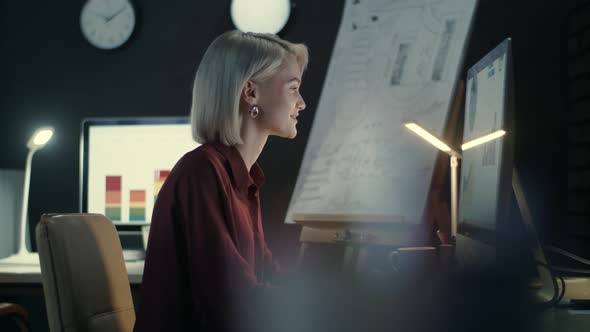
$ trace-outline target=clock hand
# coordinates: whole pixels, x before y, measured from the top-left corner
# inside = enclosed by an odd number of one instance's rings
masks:
[[[92,11],[91,12],[91,13],[104,19],[104,20],[108,22],[108,17],[101,13],[96,12]]]
[[[127,4],[126,3],[123,7],[112,15],[108,17],[106,17],[106,22],[109,22],[116,17],[127,8]]]

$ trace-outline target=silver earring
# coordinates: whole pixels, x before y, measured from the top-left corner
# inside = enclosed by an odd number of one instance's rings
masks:
[[[249,113],[252,118],[256,118],[259,114],[259,110],[257,106],[253,106],[251,110],[250,109]]]

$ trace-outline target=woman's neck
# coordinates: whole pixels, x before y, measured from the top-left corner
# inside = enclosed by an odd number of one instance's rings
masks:
[[[262,133],[259,129],[255,127],[255,124],[250,121],[245,121],[241,133],[243,144],[238,144],[235,146],[241,155],[243,159],[248,170],[249,171],[258,158],[262,151],[265,145],[268,138],[268,134]]]

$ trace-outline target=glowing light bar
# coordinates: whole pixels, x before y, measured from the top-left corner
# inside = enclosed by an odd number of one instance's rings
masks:
[[[507,133],[503,130],[499,130],[497,131],[492,133],[473,140],[463,144],[461,147],[463,151],[490,141],[503,136]]]
[[[433,135],[415,123],[409,122],[411,123],[406,123],[405,126],[412,131],[422,138],[442,151],[446,152],[450,152],[451,148]]]

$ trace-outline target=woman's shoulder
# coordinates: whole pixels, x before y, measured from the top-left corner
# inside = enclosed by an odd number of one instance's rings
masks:
[[[211,177],[213,176],[221,180],[227,177],[227,171],[225,165],[225,157],[211,144],[203,144],[185,154],[180,158],[172,169],[169,175],[172,181],[177,180],[185,181],[188,178],[192,178],[196,180],[203,179],[203,177]]]
[[[187,171],[193,173],[197,171],[205,172],[222,167],[223,163],[223,156],[210,144],[203,144],[183,155],[178,161],[172,170],[182,173]]]
[[[225,188],[227,185],[227,176],[223,164],[222,157],[216,151],[206,144],[204,144],[184,154],[171,169],[159,192],[157,201],[161,210],[166,207],[175,206],[178,199],[190,197],[190,192],[210,192],[215,188]]]

